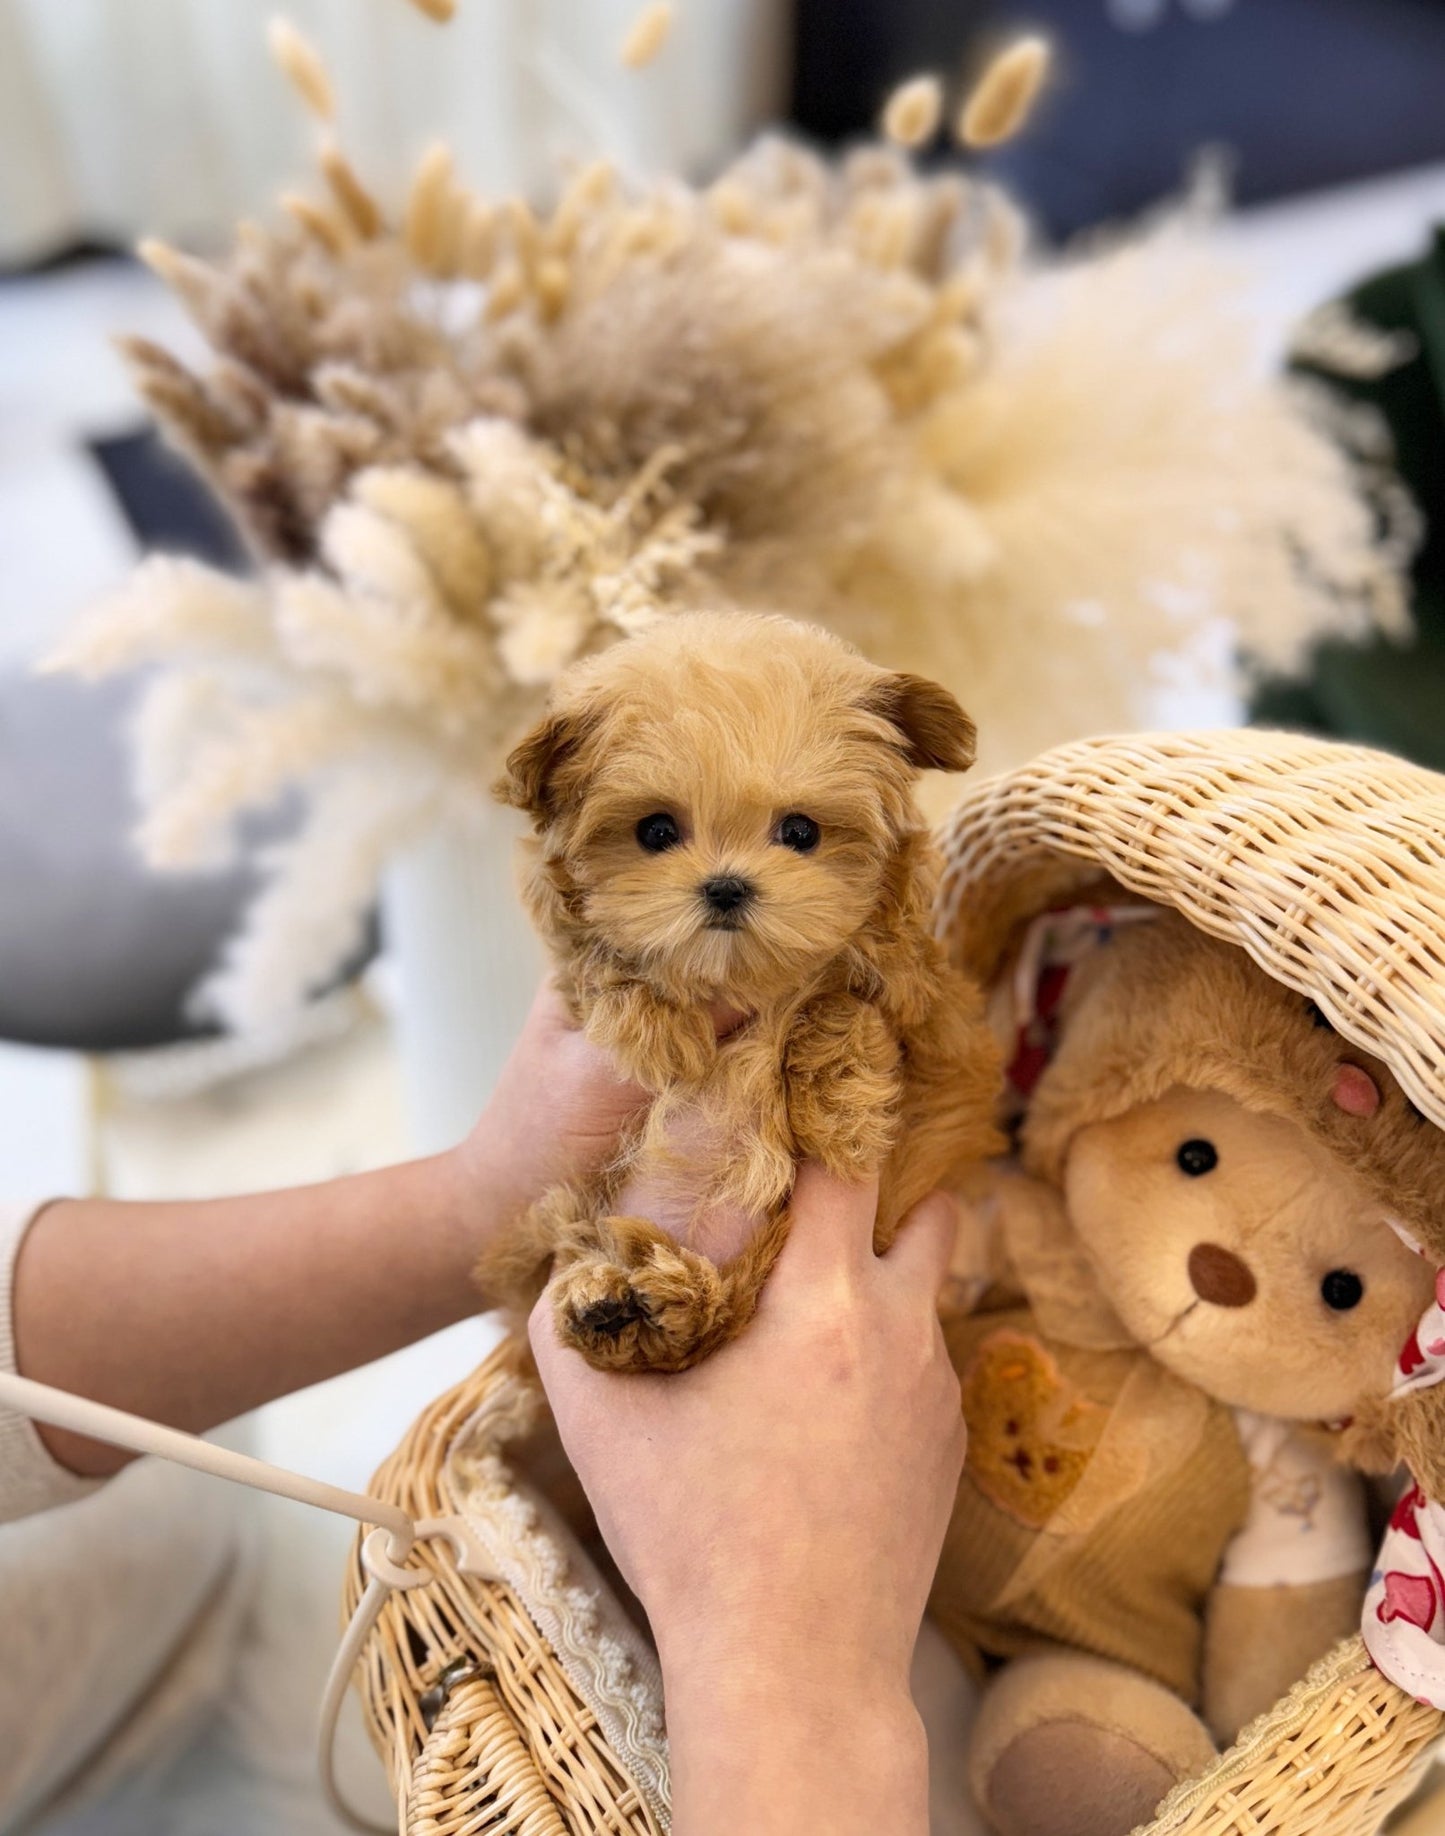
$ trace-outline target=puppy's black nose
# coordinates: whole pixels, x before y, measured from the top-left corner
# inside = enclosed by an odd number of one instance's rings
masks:
[[[739,877],[728,876],[712,878],[702,883],[700,891],[710,911],[723,915],[731,914],[737,911],[755,896],[755,889],[751,883]]]

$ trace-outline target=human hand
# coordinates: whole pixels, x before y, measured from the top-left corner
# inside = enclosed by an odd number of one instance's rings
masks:
[[[955,1494],[965,1444],[958,1389],[936,1318],[936,1301],[952,1248],[957,1211],[941,1193],[918,1206],[886,1257],[871,1250],[877,1188],[853,1188],[804,1166],[794,1191],[791,1233],[748,1330],[698,1367],[677,1376],[600,1374],[556,1341],[549,1296],[532,1313],[531,1339],[562,1438],[619,1568],[648,1613],[664,1668],[682,1836],[712,1829],[709,1806],[718,1806],[716,1828],[926,1828],[926,1780],[921,1729],[908,1697],[908,1668]],[[889,1810],[864,1818],[886,1781]],[[789,1824],[782,1806],[792,1796],[804,1818]]]
[[[554,1186],[597,1169],[614,1154],[623,1131],[651,1100],[646,1090],[620,1076],[608,1056],[575,1025],[556,986],[549,979],[540,986],[526,1021],[483,1112],[468,1136],[448,1156],[463,1188],[485,1199],[487,1213],[501,1220],[511,1218]],[[712,1014],[720,1037],[733,1028],[743,1017],[720,1006]]]
[[[650,1100],[643,1088],[620,1078],[607,1055],[574,1024],[556,987],[549,981],[542,985],[494,1090],[473,1130],[452,1152],[463,1181],[500,1221],[510,1220],[551,1187],[596,1169],[614,1154],[621,1133]]]

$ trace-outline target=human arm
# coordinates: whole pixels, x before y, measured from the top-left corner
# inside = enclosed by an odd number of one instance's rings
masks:
[[[155,1203],[87,1199],[58,1201],[41,1211],[21,1243],[13,1278],[12,1314],[17,1366],[25,1376],[192,1431],[203,1431],[279,1396],[370,1361],[456,1321],[485,1304],[470,1281],[480,1248],[547,1186],[603,1161],[644,1097],[616,1078],[606,1058],[570,1025],[553,990],[539,998],[480,1121],[465,1142],[438,1156],[311,1186],[228,1199]],[[117,1470],[130,1456],[62,1430],[44,1428],[41,1436],[53,1456],[73,1472],[99,1477]]]
[[[886,1257],[871,1252],[877,1189],[847,1186],[805,1166],[794,1190],[791,1233],[748,1331],[693,1370],[674,1376],[600,1374],[556,1341],[547,1296],[532,1314],[532,1340],[565,1447],[591,1499],[604,1539],[650,1619],[663,1668],[672,1754],[675,1836],[729,1836],[738,1829],[779,1836],[807,1828],[920,1836],[928,1829],[926,1744],[908,1688],[909,1665],[961,1469],[964,1438],[958,1391],[937,1324],[935,1303],[952,1248],[956,1211],[939,1195],[919,1207]]]

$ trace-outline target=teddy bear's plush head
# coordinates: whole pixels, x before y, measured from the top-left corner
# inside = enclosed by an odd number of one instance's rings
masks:
[[[1099,1274],[1103,1290],[1131,1335],[1168,1368],[1231,1405],[1286,1418],[1334,1422],[1353,1415],[1363,1400],[1387,1392],[1398,1352],[1431,1297],[1434,1273],[1388,1226],[1379,1202],[1342,1159],[1290,1119],[1253,1110],[1220,1091],[1179,1086],[1110,1120],[1086,1125],[1071,1140],[1063,1169],[1067,1211]]]
[[[1416,1114],[1382,1066],[1348,1047],[1305,999],[1272,981],[1235,946],[1211,939],[1173,914],[1127,926],[1076,970],[1065,991],[1057,1047],[1033,1094],[1022,1130],[1024,1164],[1062,1189],[1070,1220],[1120,1321],[1160,1362],[1228,1404],[1280,1417],[1335,1423],[1376,1407],[1388,1393],[1399,1352],[1432,1297],[1434,1270],[1398,1234],[1429,1239],[1440,1221],[1421,1209],[1445,1201],[1441,1134]]]

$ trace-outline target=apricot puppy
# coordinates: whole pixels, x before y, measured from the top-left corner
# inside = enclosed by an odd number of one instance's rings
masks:
[[[497,793],[533,819],[523,888],[577,1022],[658,1100],[611,1167],[595,1181],[550,1192],[477,1270],[484,1291],[519,1307],[531,1305],[555,1261],[560,1335],[601,1368],[679,1370],[697,1361],[745,1326],[784,1238],[795,1162],[810,1157],[848,1180],[882,1175],[875,1247],[887,1248],[906,1209],[953,1172],[998,1148],[991,1120],[998,1068],[976,989],[949,965],[929,926],[938,863],[912,794],[922,769],[964,770],[973,760],[974,727],[947,690],[922,678],[884,671],[820,629],[765,615],[696,613],[675,615],[577,665],[558,683],[545,716],[511,753]],[[763,1220],[744,1250],[720,1267],[644,1218],[616,1214],[616,1197],[633,1174],[665,1172],[667,1120],[683,1105],[697,1105],[728,1150],[704,1201],[736,1205]],[[719,1042],[711,1015],[720,1006],[747,1018]]]

